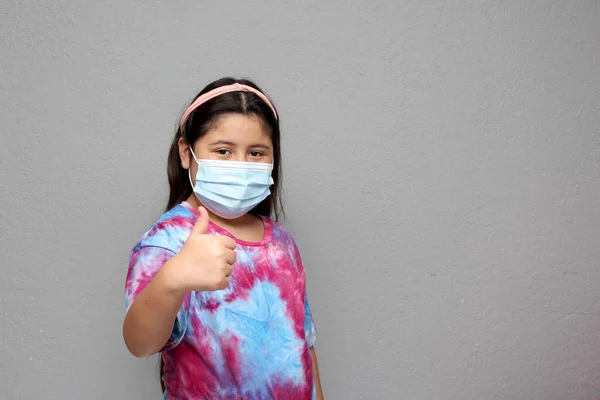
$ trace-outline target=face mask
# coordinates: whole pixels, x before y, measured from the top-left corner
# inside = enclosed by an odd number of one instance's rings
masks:
[[[190,169],[188,170],[189,178],[196,196],[205,207],[215,214],[226,219],[233,219],[241,217],[256,206],[270,195],[270,186],[274,184],[271,174],[274,165],[264,163],[212,160],[198,160],[192,150],[190,149],[194,158],[198,165],[198,170],[196,174],[195,185],[192,181]]]

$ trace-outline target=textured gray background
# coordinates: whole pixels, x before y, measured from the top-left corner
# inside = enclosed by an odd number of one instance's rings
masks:
[[[271,94],[282,114],[288,226],[297,239],[307,266],[309,292],[319,332],[318,350],[327,399],[596,399],[600,394],[600,1],[325,1],[215,2],[163,0],[46,1],[0,1],[0,173],[0,239],[2,259],[0,287],[0,399],[158,399],[156,359],[138,360],[128,355],[120,335],[124,311],[123,290],[129,249],[159,215],[166,200],[165,156],[175,123],[186,102],[206,83],[223,75],[251,76]]]

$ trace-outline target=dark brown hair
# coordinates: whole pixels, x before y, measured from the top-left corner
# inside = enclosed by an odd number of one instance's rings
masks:
[[[166,211],[186,200],[192,193],[192,187],[189,180],[188,171],[182,167],[179,151],[178,140],[182,138],[191,145],[198,139],[207,133],[219,118],[228,114],[240,114],[259,117],[269,132],[273,145],[273,167],[272,176],[274,183],[271,189],[271,194],[250,212],[257,215],[270,217],[277,221],[283,217],[283,208],[280,195],[281,189],[281,164],[280,131],[279,121],[269,106],[257,95],[251,92],[245,92],[239,91],[222,94],[202,104],[192,112],[182,129],[178,126],[169,150],[167,171],[170,190]],[[212,82],[199,92],[194,99],[216,88],[237,83],[252,87],[264,93],[256,84],[249,80],[226,77]],[[164,364],[161,354],[160,356],[160,364],[161,386],[164,393],[165,387],[162,379]]]

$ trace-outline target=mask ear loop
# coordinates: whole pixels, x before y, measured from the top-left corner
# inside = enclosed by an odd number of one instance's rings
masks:
[[[192,180],[191,175],[191,169],[188,169],[188,175],[189,181],[191,185],[192,189],[195,189],[195,186]]]
[[[191,168],[188,168],[188,177],[192,188],[194,189],[195,187],[195,185],[191,177]],[[190,144],[189,148],[192,155],[194,159],[198,166],[199,166],[199,162]]]

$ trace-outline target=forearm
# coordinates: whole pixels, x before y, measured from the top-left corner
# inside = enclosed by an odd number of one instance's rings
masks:
[[[313,376],[316,388],[316,399],[319,400],[324,400],[322,388],[321,384],[317,358],[315,348],[313,347],[310,348],[311,352],[312,364]]]
[[[176,316],[185,296],[185,291],[176,289],[173,278],[172,271],[175,259],[170,259],[161,269],[131,305],[126,315],[123,327],[123,335],[127,347],[132,354],[137,357],[145,357],[157,353],[167,342],[171,334]]]

